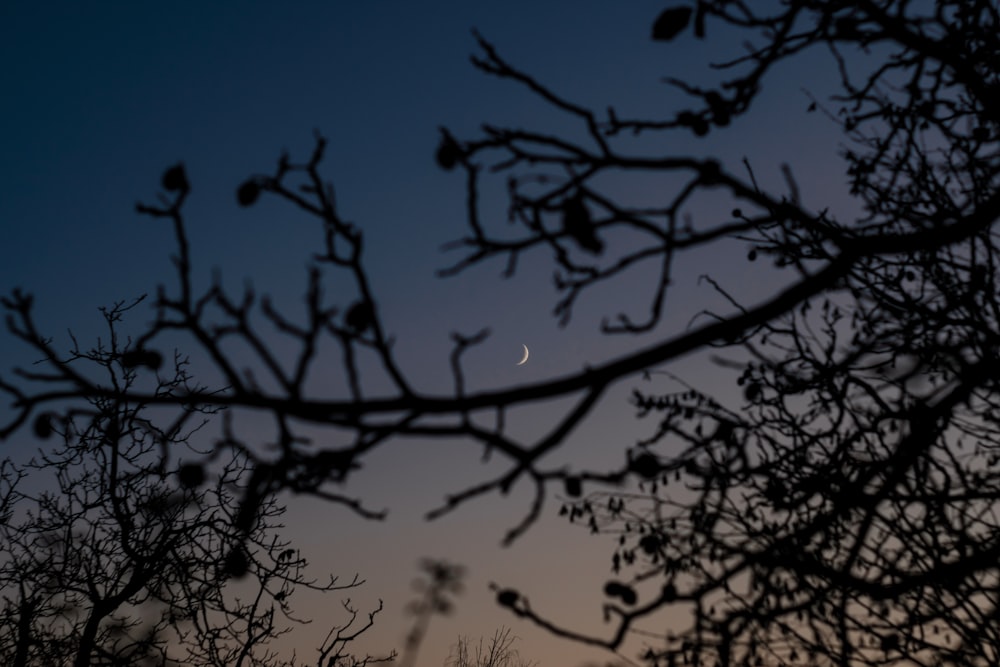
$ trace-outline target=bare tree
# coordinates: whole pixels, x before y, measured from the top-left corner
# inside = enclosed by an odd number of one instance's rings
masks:
[[[464,636],[460,637],[452,649],[448,662],[449,667],[534,667],[537,663],[530,661],[523,657],[513,645],[518,638],[513,634],[510,628],[502,627],[495,630],[494,635],[488,639],[481,637],[476,641]]]
[[[291,603],[296,591],[332,592],[352,589],[364,583],[356,576],[349,582],[311,580],[304,575],[307,562],[291,543],[277,535],[276,523],[284,511],[271,494],[259,500],[251,516],[240,515],[252,467],[244,455],[219,449],[208,458],[219,462],[208,472],[202,463],[184,462],[185,457],[205,457],[189,447],[189,440],[209,415],[192,410],[165,429],[152,420],[143,405],[96,399],[89,407],[36,423],[38,435],[60,440],[22,466],[5,459],[0,467],[0,594],[0,655],[15,666],[170,665],[289,667],[300,664],[294,657],[283,658],[269,644],[297,624],[308,622],[295,616]],[[106,311],[109,340],[88,351],[75,350],[73,356],[103,372],[125,392],[139,380],[128,349],[115,332],[121,317],[131,306],[120,305]],[[350,641],[370,627],[381,606],[369,614],[367,624],[355,624],[357,611],[345,601],[346,623],[332,628],[317,663],[352,667],[393,657],[353,657],[346,649]],[[156,380],[156,392],[167,392],[190,382],[184,359],[178,357]]]
[[[678,8],[661,18],[679,25],[708,18],[762,31],[763,44],[736,63],[750,70],[713,91],[674,82],[705,105],[659,124],[611,118],[609,128],[647,133],[686,126],[700,134],[725,124],[755,96],[759,82],[774,63],[814,46],[829,48],[841,71],[841,93],[828,111],[852,143],[844,155],[852,192],[864,212],[856,221],[838,221],[821,205],[808,209],[787,169],[788,192],[764,202],[747,163],[749,183],[703,162],[639,161],[634,167],[695,172],[688,186],[660,213],[672,222],[691,196],[704,187],[722,187],[741,200],[729,222],[707,231],[691,228],[663,246],[661,260],[727,229],[749,245],[748,262],[768,257],[795,277],[787,291],[757,307],[743,306],[716,282],[717,290],[737,308],[736,315],[713,314],[705,344],[728,348],[714,358],[733,371],[743,402],[706,394],[666,371],[649,373],[632,398],[640,417],[651,420],[649,435],[630,451],[630,470],[641,483],[638,491],[582,494],[581,477],[567,479],[564,515],[596,532],[614,533],[618,543],[610,561],[616,577],[604,584],[612,633],[602,638],[567,630],[539,614],[515,590],[500,591],[500,603],[560,634],[615,648],[636,631],[648,638],[647,660],[669,664],[994,664],[1000,655],[995,621],[1000,610],[998,446],[996,363],[999,339],[995,224],[1000,218],[997,109],[1000,102],[996,3],[787,3],[779,9],[736,3],[699,3],[694,13]],[[604,165],[596,156],[575,157],[547,137],[495,130],[492,139],[513,160],[549,161],[566,167],[567,177],[558,188],[514,199],[516,213],[537,222],[568,195],[584,197],[596,210],[590,224],[603,232],[647,214],[620,208],[590,186]],[[569,306],[578,291],[609,275],[567,263]],[[488,71],[535,85],[485,46]],[[667,632],[651,630],[663,610],[679,621]],[[623,316],[607,330],[638,331],[646,326]],[[883,48],[873,64],[852,48]],[[647,324],[659,317],[661,297],[655,297]]]
[[[743,34],[745,50],[717,65],[722,79],[706,83],[667,78],[687,101],[662,119],[630,119],[613,107],[599,112],[573,102],[509,62],[482,36],[474,64],[487,74],[518,83],[576,126],[556,133],[491,125],[469,140],[444,130],[436,158],[441,168],[465,172],[469,231],[451,246],[464,253],[444,275],[497,259],[513,275],[523,255],[549,252],[560,296],[554,312],[564,325],[596,285],[613,284],[631,271],[652,268],[647,303],[640,312],[610,312],[601,329],[610,336],[636,336],[636,351],[530,385],[468,393],[462,355],[487,334],[453,334],[453,391],[439,396],[422,392],[398,363],[362,257],[362,231],[340,217],[332,188],[319,174],[325,140],[304,163],[283,156],[272,173],[253,176],[237,189],[238,204],[250,207],[261,195],[277,196],[319,222],[322,236],[306,288],[307,316],[295,321],[252,292],[231,296],[219,284],[200,291],[193,283],[183,210],[190,190],[181,164],[163,174],[164,200],[138,210],[174,226],[178,283],[156,295],[156,321],[137,337],[133,350],[141,364],[185,334],[227,385],[219,392],[184,386],[159,394],[80,374],[35,327],[30,297],[20,292],[7,299],[9,330],[43,360],[40,371],[20,371],[1,385],[14,409],[2,435],[88,400],[122,401],[167,407],[251,408],[271,415],[279,457],[264,462],[259,443],[238,443],[258,464],[242,503],[251,517],[266,493],[282,489],[317,494],[373,517],[360,500],[342,496],[336,488],[369,453],[396,437],[460,438],[508,462],[497,478],[476,481],[446,497],[433,518],[467,501],[527,482],[535,494],[529,513],[506,537],[513,540],[535,521],[554,487],[571,499],[564,511],[597,531],[621,531],[613,566],[629,576],[607,583],[609,633],[599,637],[560,626],[510,588],[498,591],[499,603],[560,635],[615,650],[654,613],[683,608],[693,621],[674,633],[657,633],[646,654],[651,661],[735,664],[778,660],[847,666],[906,660],[919,664],[994,664],[999,658],[995,621],[1000,605],[997,363],[1000,335],[995,226],[1000,217],[1000,10],[992,0],[789,0],[782,3],[700,0],[667,8],[651,24],[655,40],[710,39],[718,29]],[[857,213],[835,214],[832,200],[806,201],[791,167],[782,168],[782,187],[762,188],[750,159],[734,165],[659,148],[656,137],[711,136],[734,130],[778,67],[814,49],[828,52],[837,76],[835,94],[803,103],[803,112],[824,113],[842,132],[845,171]],[[697,313],[685,328],[673,328],[662,316],[679,260],[743,246],[748,262],[781,288],[745,304],[722,281],[710,278],[727,310]],[[611,386],[635,381],[634,408],[656,421],[648,438],[625,448],[618,467],[597,470],[540,461],[567,444]],[[687,386],[639,384],[670,377],[672,362],[695,353],[715,356],[743,390],[742,403]],[[544,433],[517,439],[505,427],[520,405],[566,398]],[[612,183],[622,176],[665,178],[663,202],[652,206],[624,203]],[[307,381],[331,340],[342,364],[342,393],[314,395]],[[483,181],[506,176],[509,226],[501,231],[491,210],[483,210]],[[264,318],[299,352],[291,363],[282,364],[255,318]],[[352,296],[334,304],[322,288],[341,275],[353,283]],[[317,447],[304,434],[317,426],[341,436],[337,447]],[[708,197],[733,205],[729,214],[698,213]],[[639,481],[643,491],[624,495],[618,485]]]

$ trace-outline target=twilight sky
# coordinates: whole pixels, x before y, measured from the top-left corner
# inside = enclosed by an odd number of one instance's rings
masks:
[[[571,371],[682,329],[699,310],[721,303],[696,277],[706,271],[746,296],[773,284],[751,272],[740,251],[678,268],[678,295],[662,328],[640,340],[602,338],[596,331],[602,316],[639,303],[639,289],[612,285],[583,303],[570,327],[560,331],[549,314],[555,299],[548,256],[532,257],[514,279],[502,281],[500,264],[489,264],[443,282],[433,272],[451,262],[439,246],[465,233],[463,177],[438,170],[433,160],[440,125],[468,138],[482,121],[568,131],[567,121],[509,82],[486,78],[467,62],[476,45],[469,31],[475,26],[510,60],[570,99],[601,110],[613,102],[623,116],[667,116],[683,104],[677,93],[658,82],[665,75],[698,77],[711,57],[734,55],[740,43],[719,32],[702,43],[685,36],[668,45],[649,40],[650,25],[664,3],[597,0],[585,3],[515,0],[501,2],[374,2],[123,3],[9,2],[0,6],[0,48],[3,133],[0,168],[0,291],[22,286],[35,294],[38,322],[64,346],[68,327],[87,342],[100,325],[97,307],[148,292],[171,275],[169,229],[133,212],[136,200],[154,201],[162,169],[182,159],[193,185],[188,217],[196,276],[205,284],[216,267],[231,288],[248,281],[280,303],[300,300],[307,258],[319,237],[318,225],[283,206],[266,202],[250,211],[237,208],[233,190],[248,174],[270,172],[283,148],[302,158],[311,148],[314,128],[330,139],[324,172],[337,188],[340,213],[364,229],[368,261],[383,312],[408,371],[428,389],[448,389],[449,331],[471,333],[489,324],[494,335],[469,358],[470,388],[501,387]],[[429,526],[420,518],[448,493],[488,477],[477,452],[452,444],[405,442],[374,455],[348,489],[391,514],[385,523],[371,524],[319,503],[290,498],[289,528],[311,559],[315,574],[361,575],[370,583],[351,597],[364,609],[381,596],[387,607],[362,647],[374,652],[400,646],[409,621],[402,613],[419,556],[441,556],[466,564],[470,575],[456,615],[434,623],[418,664],[440,666],[457,635],[489,635],[499,624],[512,624],[524,655],[546,667],[607,660],[608,656],[550,638],[498,610],[486,585],[492,581],[519,588],[554,619],[601,632],[600,589],[607,572],[611,544],[547,518],[510,549],[499,549],[501,535],[523,515],[526,494],[474,503]],[[819,114],[806,115],[805,86],[820,94],[824,59],[816,57],[765,82],[765,94],[747,117],[701,141],[690,137],[660,138],[636,150],[719,156],[732,169],[748,154],[763,185],[781,184],[779,165],[788,161],[801,177],[803,194],[833,207],[844,183],[833,126]],[[640,430],[625,402],[631,385],[626,381],[606,400],[601,412],[575,437],[566,461],[619,463]],[[311,633],[322,636],[340,608],[332,596],[320,606],[299,605],[300,615],[318,619],[308,632],[294,635],[300,657],[311,658]],[[692,361],[671,367],[701,389],[712,390],[724,373]],[[529,432],[544,425],[545,405],[522,411],[515,427]],[[621,194],[656,201],[654,184],[622,183]],[[0,373],[22,359],[23,350],[3,339]],[[29,453],[34,445],[25,435],[2,446]],[[515,368],[523,342],[533,350],[529,364]],[[503,202],[497,198],[496,221],[504,219]]]

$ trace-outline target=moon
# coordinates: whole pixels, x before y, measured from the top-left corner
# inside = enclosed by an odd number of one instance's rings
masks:
[[[523,357],[516,365],[520,366],[526,363],[529,357],[529,350],[526,345],[522,345],[524,352]]]

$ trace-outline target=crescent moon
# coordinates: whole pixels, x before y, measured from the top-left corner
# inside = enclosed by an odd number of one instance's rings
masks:
[[[516,365],[520,366],[526,363],[529,357],[529,350],[526,345],[522,345],[524,350],[524,353],[523,357]]]

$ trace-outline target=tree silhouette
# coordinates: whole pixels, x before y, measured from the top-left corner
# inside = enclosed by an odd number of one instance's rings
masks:
[[[453,647],[447,663],[450,667],[532,667],[536,664],[522,657],[519,652],[513,645],[518,638],[512,634],[511,628],[501,627],[494,631],[493,636],[488,639],[481,637],[475,643],[470,637],[460,636]]]
[[[745,39],[745,51],[718,65],[722,80],[705,84],[668,77],[687,103],[662,119],[635,119],[578,105],[510,63],[481,35],[474,63],[483,73],[518,83],[568,120],[562,134],[490,125],[468,140],[444,130],[435,160],[442,169],[465,172],[469,231],[450,247],[463,253],[443,276],[497,259],[511,276],[528,253],[550,252],[559,292],[554,314],[567,325],[579,300],[635,271],[653,271],[643,312],[611,312],[601,327],[606,334],[636,337],[636,351],[534,384],[467,393],[461,358],[487,334],[453,334],[453,391],[438,396],[422,392],[399,365],[362,257],[362,231],[339,216],[333,189],[320,175],[324,139],[304,163],[283,155],[274,172],[253,176],[237,188],[237,203],[250,207],[262,196],[277,196],[319,222],[323,234],[306,286],[307,314],[296,321],[250,291],[234,296],[216,284],[201,292],[193,283],[183,212],[190,185],[181,164],[163,174],[163,201],[137,210],[174,225],[178,283],[156,295],[156,319],[122,354],[150,375],[160,352],[184,335],[226,385],[219,392],[184,385],[157,393],[81,374],[35,327],[29,296],[17,292],[6,300],[9,329],[42,359],[41,371],[21,371],[1,385],[14,407],[4,437],[32,420],[38,433],[85,401],[122,401],[166,407],[252,408],[272,417],[279,456],[264,462],[259,443],[227,442],[248,453],[257,467],[243,498],[244,516],[254,516],[261,498],[281,489],[317,494],[373,517],[360,500],[342,496],[336,488],[366,456],[397,436],[460,439],[480,446],[509,464],[500,477],[470,482],[429,516],[525,481],[535,492],[531,510],[505,539],[514,540],[538,517],[553,488],[570,497],[565,512],[596,530],[622,533],[612,564],[623,575],[605,585],[610,634],[597,637],[564,628],[530,606],[521,592],[500,589],[497,602],[558,634],[614,649],[656,611],[684,609],[692,623],[649,643],[648,660],[670,664],[878,664],[908,660],[918,664],[992,664],[1000,659],[995,622],[999,607],[997,364],[1000,336],[994,226],[999,218],[1000,12],[995,1],[793,0],[781,3],[700,0],[667,8],[649,24],[665,50],[724,31]],[[837,214],[831,201],[806,201],[791,168],[782,169],[783,188],[762,188],[749,159],[738,165],[662,149],[657,137],[714,137],[739,123],[780,65],[822,48],[838,71],[837,91],[802,110],[823,113],[842,131],[842,156],[855,213]],[[542,458],[565,445],[613,384],[635,381],[634,408],[656,422],[648,438],[623,451],[620,467],[599,470],[543,465]],[[725,277],[708,278],[730,310],[698,314],[685,329],[672,328],[662,315],[680,260],[729,253],[742,243],[748,263],[781,287],[749,304],[726,290]],[[686,387],[638,384],[670,377],[670,363],[693,353],[716,356],[741,388],[743,401]],[[519,406],[563,398],[547,430],[534,438],[514,437],[505,426]],[[624,204],[612,184],[622,176],[664,178],[663,202],[653,206]],[[308,379],[331,340],[341,358],[342,392],[322,395],[312,392]],[[509,227],[499,228],[482,195],[483,179],[507,177]],[[283,363],[259,322],[261,318],[297,349],[292,363]],[[352,281],[352,296],[334,303],[323,288],[341,277]],[[318,426],[338,435],[341,446],[319,447],[304,435]],[[698,213],[709,198],[733,207],[728,215]],[[641,481],[642,493],[614,490]]]
[[[194,409],[165,428],[152,420],[146,407],[123,400],[93,400],[89,406],[36,422],[37,434],[59,441],[22,465],[5,458],[0,465],[0,656],[15,666],[172,665],[287,667],[304,664],[292,657],[283,659],[269,644],[301,622],[290,605],[297,590],[328,592],[352,589],[364,583],[356,577],[349,582],[310,580],[305,575],[306,561],[292,544],[277,534],[275,525],[284,511],[271,494],[260,499],[250,520],[240,516],[251,467],[244,455],[219,449],[208,458],[219,462],[209,481],[202,466],[184,462],[185,456],[200,456],[188,443],[207,415]],[[132,305],[119,305],[104,312],[109,330],[107,342],[87,351],[75,350],[73,356],[105,374],[125,393],[141,381],[115,330],[122,316]],[[386,658],[352,656],[347,649],[349,642],[370,627],[381,606],[369,614],[367,624],[356,623],[357,611],[345,601],[346,623],[333,627],[319,651],[319,666],[355,667]],[[187,361],[178,356],[156,381],[154,392],[168,392],[188,383]]]

